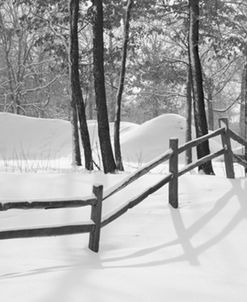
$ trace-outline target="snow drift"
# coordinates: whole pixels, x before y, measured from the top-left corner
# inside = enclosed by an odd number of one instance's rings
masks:
[[[56,119],[46,119],[34,118],[6,113],[0,113],[0,126],[3,130],[0,134],[0,160],[24,161],[31,160],[66,160],[68,166],[71,164],[72,141],[71,134],[71,126],[70,122]],[[126,162],[143,163],[148,162],[166,151],[169,147],[169,138],[174,137],[179,138],[179,144],[183,144],[185,141],[186,122],[184,117],[174,114],[164,114],[139,125],[127,122],[121,122],[120,138],[121,142],[123,160]],[[97,122],[89,119],[88,125],[91,143],[96,161],[99,154],[99,143],[97,127]],[[220,144],[215,140],[211,140],[210,147],[212,152],[219,150]],[[112,138],[113,136],[113,124],[110,122],[110,132]],[[195,136],[193,128],[193,137]]]
[[[56,119],[47,119],[35,118],[24,116],[7,113],[0,113],[0,126],[2,130],[0,134],[0,159],[14,159],[18,160],[27,159],[52,159],[64,157],[71,157],[72,148],[71,125],[68,121]],[[88,120],[88,126],[92,148],[98,148],[99,144],[97,126],[97,122],[94,120]],[[120,132],[124,133],[139,126],[136,124],[128,122],[122,122]],[[113,123],[110,123],[110,133],[113,137]]]
[[[57,119],[47,119],[35,118],[18,115],[7,113],[0,113],[0,129],[2,129],[0,136],[0,159],[8,160],[11,159],[19,160],[26,159],[52,159],[67,156],[71,153],[71,128],[69,123],[65,121]]]
[[[179,138],[179,145],[183,144],[185,143],[186,123],[186,119],[180,115],[174,114],[163,114],[142,124],[140,127],[134,129],[130,132],[128,132],[121,137],[122,154],[125,161],[136,162],[147,162],[153,159],[159,155],[165,152],[169,147],[169,138]],[[215,151],[220,149],[220,145],[214,138],[210,142],[210,146],[211,152],[215,152]],[[193,126],[192,133],[192,137],[195,138],[195,130]],[[183,161],[184,157],[180,157],[180,161]]]

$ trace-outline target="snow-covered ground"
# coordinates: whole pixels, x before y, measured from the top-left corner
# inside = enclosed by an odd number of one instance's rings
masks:
[[[246,301],[247,273],[247,239],[246,235],[247,211],[246,197],[247,189],[247,179],[243,177],[243,171],[236,164],[237,178],[233,180],[224,178],[224,169],[221,162],[213,162],[217,176],[187,174],[179,179],[179,210],[174,210],[168,205],[167,186],[162,188],[139,205],[101,230],[100,252],[96,254],[88,250],[88,234],[43,238],[1,240],[0,245],[0,283],[1,301],[8,302],[17,301],[24,302],[112,302],[124,302],[203,301],[207,302]],[[11,172],[5,167],[0,174],[0,200],[37,200],[56,199],[91,195],[93,183],[102,183],[106,191],[126,177],[126,173],[107,175],[97,172],[88,173],[68,170],[50,171],[49,166],[39,174],[37,168],[27,173]],[[21,149],[23,155],[25,137],[30,144],[25,150],[39,161],[38,150],[45,160],[51,160],[51,149],[56,150],[54,158],[61,161],[61,168],[67,153],[68,163],[70,149],[68,125],[64,121],[41,120],[32,119],[3,114],[0,117],[0,124],[2,131],[0,135],[0,151],[6,165],[8,155],[19,150],[17,144],[22,141]],[[130,124],[123,128],[122,137],[125,154],[131,154],[130,150],[149,149],[147,156],[156,156],[160,141],[160,150],[166,148],[170,135],[183,139],[182,118],[175,115],[163,116],[139,126]],[[83,221],[89,219],[89,207],[77,209],[53,210],[10,210],[6,212],[0,212],[0,230],[18,227],[48,225]],[[157,173],[150,173],[112,197],[103,202],[103,216],[119,206],[160,179],[163,174]],[[31,136],[40,133],[36,142],[31,140]],[[5,116],[9,122],[9,129],[3,123]],[[149,137],[160,132],[160,137]],[[211,147],[218,146],[219,142],[215,141]],[[51,143],[50,139],[54,134],[56,139]],[[133,145],[139,139],[139,145]],[[30,159],[24,157],[24,162]],[[153,148],[156,143],[158,148]]]

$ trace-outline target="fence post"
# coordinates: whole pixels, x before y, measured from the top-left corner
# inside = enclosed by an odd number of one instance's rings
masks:
[[[101,221],[102,207],[103,187],[104,186],[100,185],[95,186],[94,184],[93,188],[93,192],[96,198],[96,204],[92,206],[91,213],[91,219],[95,224],[94,229],[90,232],[89,241],[89,249],[90,249],[95,252],[98,252],[99,248],[100,233],[101,227]]]
[[[224,150],[225,148],[224,157],[226,174],[227,178],[235,178],[234,168],[233,161],[233,157],[230,138],[229,132],[229,128],[228,119],[226,118],[220,118],[219,121],[219,126],[221,127],[225,127],[225,131],[221,134],[222,143]]]
[[[178,208],[178,139],[176,138],[172,138],[169,140],[170,148],[171,150],[172,148],[173,153],[169,161],[169,172],[172,173],[172,178],[170,182],[169,183],[169,204],[174,208]]]

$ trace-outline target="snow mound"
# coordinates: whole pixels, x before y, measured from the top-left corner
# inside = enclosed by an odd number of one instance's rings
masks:
[[[0,134],[0,160],[5,161],[28,161],[33,160],[40,161],[63,160],[59,165],[71,166],[72,141],[71,134],[71,125],[69,121],[54,119],[48,119],[34,118],[7,113],[0,113],[0,126],[3,130]],[[122,149],[122,154],[124,162],[143,163],[148,162],[166,151],[169,147],[169,139],[174,137],[179,139],[179,146],[185,142],[186,121],[184,117],[176,114],[163,114],[140,125],[128,122],[121,122],[120,138]],[[88,126],[93,153],[96,161],[99,156],[100,151],[97,124],[96,120],[88,120]],[[220,149],[220,141],[216,140],[212,140],[210,147],[212,152]],[[109,124],[111,138],[113,138],[114,128],[114,123]],[[194,130],[193,128],[193,137],[195,137]],[[183,161],[183,156],[179,161]]]
[[[6,113],[0,113],[0,127],[2,130],[0,134],[0,159],[5,160],[49,159],[47,160],[66,156],[71,156],[71,128],[70,123],[62,120],[54,119],[47,119],[35,118]]]
[[[96,149],[99,148],[99,143],[98,130],[97,121],[95,120],[89,120],[87,121],[88,127],[92,149]],[[121,122],[120,125],[120,136],[139,127],[139,125],[135,123],[127,122]],[[112,122],[109,123],[110,136],[113,140],[114,132],[114,123]]]
[[[179,145],[185,144],[186,123],[186,119],[180,115],[174,114],[164,114],[159,116],[144,123],[138,127],[128,132],[122,136],[121,141],[122,150],[123,158],[125,161],[142,163],[147,162],[153,159],[166,151],[169,147],[169,138],[179,138]],[[213,140],[210,143],[211,153],[220,149],[220,145],[217,141]],[[193,129],[192,133],[192,137],[195,138],[195,130]]]
[[[71,125],[69,121],[67,121],[56,119],[46,119],[29,117],[7,113],[0,113],[0,128],[5,130],[0,133],[0,159],[7,160],[21,160],[46,159],[46,160],[64,157],[68,157],[71,158],[72,146],[71,129]],[[97,125],[97,121],[93,120],[88,120],[88,126],[90,137],[92,148],[99,146],[98,132]],[[139,126],[138,125],[130,122],[122,122],[120,133],[125,133]],[[114,124],[110,122],[110,133],[113,138]]]

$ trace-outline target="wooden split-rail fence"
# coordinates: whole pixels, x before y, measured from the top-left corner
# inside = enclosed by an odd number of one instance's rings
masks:
[[[23,238],[32,237],[65,235],[83,233],[89,233],[89,249],[97,253],[99,249],[100,236],[101,228],[107,225],[138,204],[151,194],[159,189],[166,184],[169,186],[168,195],[169,204],[176,209],[179,205],[178,183],[179,177],[206,162],[221,156],[224,156],[225,169],[227,178],[234,178],[234,161],[247,168],[247,161],[242,157],[233,153],[231,146],[231,138],[247,148],[247,142],[237,134],[230,129],[228,125],[228,120],[223,118],[219,120],[221,126],[217,130],[179,146],[177,138],[170,138],[170,148],[163,154],[127,177],[114,188],[105,194],[103,194],[103,185],[93,186],[93,196],[85,199],[77,200],[44,201],[6,202],[0,203],[0,211],[5,211],[11,209],[52,209],[91,206],[91,218],[90,222],[81,224],[63,225],[49,227],[5,230],[0,230],[0,239]],[[105,217],[102,217],[102,205],[103,201],[121,190],[164,162],[168,162],[169,166],[169,173],[162,179],[154,185],[139,193],[139,195],[130,200],[123,206],[119,209]],[[222,144],[222,148],[216,152],[207,155],[187,165],[179,170],[178,159],[179,155],[189,149],[196,147],[203,142],[216,137],[221,137]]]

